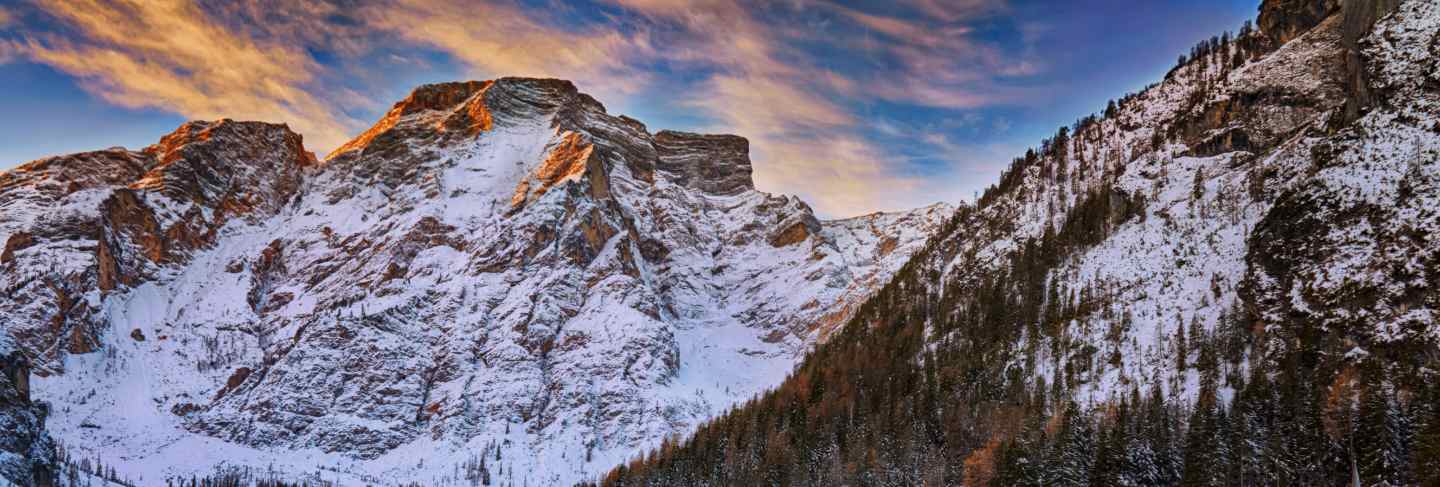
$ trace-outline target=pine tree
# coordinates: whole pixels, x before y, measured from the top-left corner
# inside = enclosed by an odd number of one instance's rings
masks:
[[[1182,318],[1176,330],[1174,346],[1176,357],[1176,368],[1178,372],[1182,372],[1186,370],[1188,362],[1188,345],[1185,333],[1185,325]]]
[[[1268,448],[1274,428],[1275,404],[1274,390],[1267,373],[1257,366],[1251,368],[1251,376],[1235,399],[1231,414],[1234,433],[1231,441],[1233,461],[1231,478],[1239,485],[1275,485],[1272,462],[1272,455]]]
[[[1199,201],[1205,194],[1205,188],[1204,184],[1205,180],[1205,172],[1203,167],[1196,169],[1192,183],[1192,191],[1191,196],[1192,200],[1192,204]]]
[[[1383,487],[1409,485],[1407,446],[1404,441],[1405,417],[1388,397],[1385,375],[1379,364],[1366,367],[1366,378],[1358,409],[1354,442],[1360,478],[1365,485]]]
[[[1220,410],[1213,383],[1207,383],[1203,386],[1190,420],[1186,438],[1183,473],[1180,485],[1188,487],[1208,487],[1225,485],[1225,446],[1222,440],[1224,424],[1223,411]]]
[[[1151,461],[1140,467],[1141,485],[1174,485],[1179,481],[1181,464],[1180,454],[1176,442],[1176,421],[1171,409],[1164,399],[1160,384],[1152,384],[1151,391],[1147,400],[1140,430],[1143,447],[1151,454]]]
[[[1425,385],[1414,401],[1416,422],[1413,449],[1410,457],[1416,484],[1425,487],[1440,487],[1440,461],[1436,461],[1440,456],[1440,383],[1432,378],[1431,382]]]
[[[1054,477],[1051,485],[1069,487],[1088,487],[1094,458],[1095,438],[1094,430],[1089,419],[1085,417],[1074,401],[1067,403],[1060,430],[1057,434],[1054,452],[1051,456],[1054,467]]]

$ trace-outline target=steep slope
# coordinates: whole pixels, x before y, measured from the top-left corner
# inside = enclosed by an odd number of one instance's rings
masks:
[[[56,406],[48,426],[76,457],[104,459],[125,477],[143,482],[242,467],[272,468],[313,479],[439,484],[490,477],[519,485],[566,484],[594,474],[779,382],[801,355],[892,275],[953,210],[946,206],[822,223],[801,200],[755,191],[745,138],[662,131],[651,135],[639,121],[611,114],[565,80],[507,79],[422,86],[396,105],[372,128],[319,162],[302,150],[299,137],[281,126],[236,122],[193,122],[139,153],[119,149],[36,161],[0,177],[0,238],[7,243],[5,328],[40,365],[35,394]]]
[[[742,485],[783,482],[793,485],[1251,485],[1338,485],[1353,477],[1368,485],[1438,481],[1432,455],[1440,454],[1437,363],[1440,243],[1435,241],[1440,133],[1435,63],[1440,57],[1440,8],[1430,1],[1354,1],[1340,2],[1264,2],[1260,30],[1204,42],[1163,81],[1067,128],[1015,163],[975,207],[962,207],[948,233],[931,241],[836,337],[817,349],[778,390],[700,429],[692,439],[610,473],[605,485]]]

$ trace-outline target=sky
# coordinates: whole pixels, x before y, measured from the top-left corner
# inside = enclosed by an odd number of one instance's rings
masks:
[[[45,156],[120,146],[137,149],[153,143],[186,120],[227,118],[288,123],[321,156],[364,130],[420,83],[528,75],[569,79],[615,112],[640,119],[650,128],[737,134],[750,139],[757,187],[766,192],[800,195],[823,217],[841,217],[966,200],[996,181],[1009,160],[1063,126],[1159,79],[1196,41],[1234,29],[1257,13],[1258,0],[786,0],[759,2],[740,0],[0,0],[0,171]]]

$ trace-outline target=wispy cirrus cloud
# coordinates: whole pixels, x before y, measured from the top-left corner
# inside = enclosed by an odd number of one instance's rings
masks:
[[[606,102],[624,107],[641,100],[692,122],[682,129],[734,132],[752,139],[758,184],[763,190],[801,194],[825,215],[840,216],[923,204],[947,166],[916,171],[914,157],[901,156],[877,134],[875,111],[898,105],[956,112],[1019,101],[1028,94],[1003,83],[1006,78],[1040,73],[1041,62],[980,36],[974,24],[1006,13],[1004,0],[902,0],[883,12],[826,3],[786,3],[739,0],[607,0],[565,5],[547,2],[438,0],[238,0],[31,0],[26,8],[49,21],[4,40],[4,51],[68,72],[99,97],[121,106],[158,108],[197,118],[247,118],[287,122],[304,134],[313,149],[334,148],[366,123],[346,113],[378,114],[392,101],[375,96],[399,63],[426,64],[428,51],[475,77],[519,75],[568,78]],[[919,146],[937,154],[930,161],[953,161],[956,146],[921,137],[907,137],[909,153]]]
[[[226,117],[286,121],[310,138],[324,144],[343,140],[356,123],[338,118],[309,85],[324,68],[307,53],[283,42],[258,40],[240,34],[212,20],[193,3],[175,0],[120,2],[94,0],[40,0],[33,5],[62,25],[58,32],[29,32],[21,39],[8,41],[9,49],[20,56],[76,75],[88,90],[117,105],[166,109],[197,118]]]
[[[359,17],[367,27],[391,33],[402,40],[429,46],[449,54],[475,72],[488,76],[556,77],[572,80],[602,99],[636,94],[650,82],[650,74],[633,63],[653,56],[653,50],[644,35],[588,26],[552,24],[532,16],[516,4],[501,1],[478,4],[471,2],[423,0],[394,0],[373,8],[360,10]]]

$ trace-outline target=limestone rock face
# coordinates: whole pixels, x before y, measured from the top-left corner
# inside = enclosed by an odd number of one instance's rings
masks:
[[[1368,84],[1379,96],[1379,106],[1335,135],[1318,142],[1310,152],[1311,173],[1277,198],[1273,207],[1255,226],[1242,295],[1266,321],[1286,335],[1326,332],[1343,337],[1349,345],[1394,363],[1421,367],[1440,330],[1440,242],[1433,237],[1440,233],[1440,134],[1434,123],[1440,116],[1440,77],[1436,70],[1440,52],[1440,5],[1414,0],[1399,6],[1362,41]],[[1295,346],[1277,337],[1273,347]]]
[[[661,131],[654,137],[658,155],[658,168],[671,174],[677,184],[719,195],[737,194],[747,190],[753,190],[752,170],[749,155],[748,141],[741,137],[725,135],[704,135],[670,131]]]
[[[1258,19],[1258,27],[1276,45],[1282,45],[1296,38],[1340,10],[1346,0],[1266,0],[1261,3]]]
[[[303,150],[299,137],[280,126],[234,121],[191,122],[144,151],[112,150],[37,161],[0,176],[0,242],[4,242],[5,329],[47,374],[36,393],[72,411],[51,421],[67,447],[78,452],[128,452],[108,460],[148,479],[207,472],[213,464],[196,464],[186,445],[217,445],[216,461],[310,473],[314,464],[347,465],[339,475],[395,483],[422,482],[485,455],[521,485],[568,485],[674,436],[781,380],[803,353],[888,279],[954,212],[949,206],[823,222],[800,199],[756,192],[745,138],[649,130],[634,119],[609,114],[601,104],[563,80],[506,78],[422,86],[394,106],[376,125],[319,162]]]

